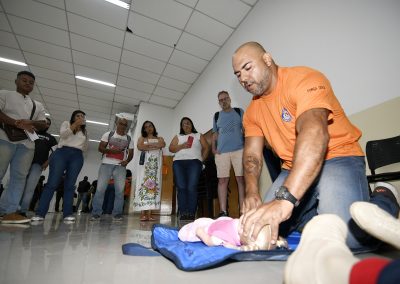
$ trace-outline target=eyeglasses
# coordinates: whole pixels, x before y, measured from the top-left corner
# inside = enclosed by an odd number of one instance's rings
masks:
[[[226,98],[221,98],[217,101],[221,102],[231,99],[228,97],[224,97]]]

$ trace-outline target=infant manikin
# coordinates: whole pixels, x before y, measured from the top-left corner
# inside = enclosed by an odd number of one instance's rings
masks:
[[[179,231],[178,236],[181,241],[194,242],[201,241],[208,246],[217,246],[221,245],[225,247],[244,251],[263,250],[271,250],[277,247],[287,247],[287,243],[286,240],[280,237],[275,245],[271,244],[271,229],[269,225],[264,226],[258,235],[255,241],[240,236],[239,233],[240,219],[235,219],[228,217],[221,217],[215,220],[210,218],[200,218],[195,220],[195,221],[184,226]]]

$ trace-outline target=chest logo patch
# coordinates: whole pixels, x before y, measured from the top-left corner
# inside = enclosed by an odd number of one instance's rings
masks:
[[[286,108],[283,108],[282,111],[281,116],[282,120],[286,122],[290,122],[292,119],[292,117]]]

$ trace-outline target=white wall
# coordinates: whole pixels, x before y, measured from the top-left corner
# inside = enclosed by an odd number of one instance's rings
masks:
[[[212,114],[218,110],[217,92],[223,89],[230,91],[233,105],[245,108],[249,103],[251,96],[242,90],[233,74],[231,63],[231,57],[236,48],[246,41],[258,41],[272,54],[277,64],[283,66],[306,65],[322,71],[330,80],[337,96],[348,115],[399,96],[396,85],[400,63],[400,16],[400,1],[394,0],[378,1],[374,0],[330,1],[308,0],[260,0],[210,64],[203,74],[176,108],[174,114],[175,125],[183,115],[191,117],[199,131],[204,132],[212,128]]]

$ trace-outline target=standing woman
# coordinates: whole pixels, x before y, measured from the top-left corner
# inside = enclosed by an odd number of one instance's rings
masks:
[[[180,216],[180,220],[194,220],[197,207],[197,188],[199,179],[202,169],[202,161],[207,157],[209,146],[203,135],[197,132],[191,119],[187,117],[182,117],[180,124],[180,133],[174,137],[170,144],[169,149],[170,152],[175,153],[173,164],[173,169],[175,182],[178,192],[178,208]]]
[[[160,209],[161,203],[160,199],[161,195],[162,177],[162,148],[166,146],[163,138],[158,136],[158,134],[154,125],[151,121],[145,121],[142,126],[141,132],[141,136],[138,140],[137,147],[140,152],[139,164],[137,167],[137,175],[135,192],[134,205],[135,211],[141,211],[140,221],[155,221],[151,214],[151,210],[156,210]]]
[[[64,172],[65,174],[63,204],[63,215],[64,221],[75,222],[75,218],[73,215],[73,200],[76,181],[84,162],[83,155],[83,151],[87,151],[88,141],[86,126],[85,114],[82,110],[77,110],[72,113],[70,121],[64,121],[60,128],[60,139],[58,145],[58,149],[49,157],[49,176],[48,181],[43,191],[36,214],[31,220],[34,221],[39,221],[43,220],[48,211],[50,202],[54,194],[62,179]]]

